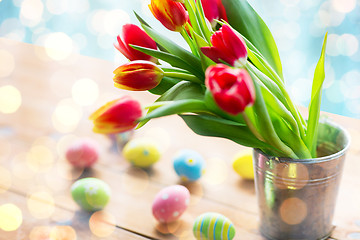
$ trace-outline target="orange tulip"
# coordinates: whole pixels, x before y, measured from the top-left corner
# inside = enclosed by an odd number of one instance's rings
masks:
[[[188,14],[184,7],[182,3],[172,0],[151,0],[149,7],[151,11],[157,20],[158,20],[168,29],[172,31],[176,31],[179,32],[183,29],[182,28],[186,23],[188,19]]]
[[[114,134],[131,130],[137,125],[137,121],[142,115],[142,111],[139,102],[127,96],[122,97],[107,103],[92,114],[89,118],[94,124],[93,131],[97,133],[108,134]]]
[[[157,86],[163,78],[164,74],[163,70],[153,63],[148,61],[136,60],[138,61],[133,61],[120,66],[114,72],[115,75],[113,79],[116,87],[123,89],[135,91],[140,91],[149,90]]]

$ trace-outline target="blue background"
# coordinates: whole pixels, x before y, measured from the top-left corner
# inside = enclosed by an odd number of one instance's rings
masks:
[[[252,0],[250,2],[263,18],[271,30],[277,43],[281,57],[288,91],[297,104],[306,106],[309,104],[312,78],[316,63],[319,57],[323,38],[326,31],[329,32],[326,63],[326,79],[323,93],[322,110],[356,118],[360,118],[360,13],[360,0],[329,0],[325,1],[317,0]],[[120,32],[122,25],[126,23],[137,23],[133,13],[134,10],[146,19],[150,24],[161,32],[174,37],[175,41],[184,46],[184,42],[176,34],[167,32],[152,16],[147,6],[150,1],[142,0],[104,0],[100,1],[80,0],[0,0],[0,36],[25,42],[45,46],[57,46],[64,52],[73,52],[104,59],[120,64],[127,60],[113,48],[113,43]]]

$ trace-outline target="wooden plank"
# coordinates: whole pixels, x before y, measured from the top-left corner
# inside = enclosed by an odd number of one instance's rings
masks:
[[[121,239],[145,240],[146,238],[119,228],[109,222],[109,218],[103,217],[98,213],[90,214],[83,212],[73,212],[56,206],[48,202],[35,199],[29,199],[24,196],[8,191],[0,194],[0,239],[7,240],[11,239],[15,240],[28,239],[32,240],[49,239],[64,239],[68,240],[85,239],[98,240],[106,238],[110,240]],[[7,206],[10,204],[20,210],[20,214],[13,210],[4,211],[1,209]],[[44,214],[44,209],[53,212],[46,217],[47,213]],[[6,211],[10,215],[4,215]],[[11,209],[14,207],[10,207],[6,209]],[[36,209],[38,207],[43,209]]]

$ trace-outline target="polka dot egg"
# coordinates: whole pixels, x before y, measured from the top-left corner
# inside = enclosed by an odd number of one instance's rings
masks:
[[[242,178],[252,180],[254,179],[254,174],[253,163],[252,152],[250,151],[243,151],[245,152],[240,152],[234,156],[233,164],[232,165],[235,172],[239,174]]]
[[[172,185],[161,190],[155,197],[152,207],[152,211],[154,216],[159,222],[164,223],[169,223],[178,220],[187,208],[189,204],[190,198],[190,194],[187,188],[183,186],[179,185]]]
[[[226,217],[218,213],[211,212],[207,212],[197,217],[194,223],[193,228],[193,234],[197,240],[232,240],[235,235],[235,228],[232,222]]]
[[[159,160],[161,156],[159,149],[155,143],[150,140],[146,139],[133,139],[126,144],[123,149],[123,154],[124,158],[135,166],[138,167],[143,168],[147,168],[149,167]]]
[[[96,143],[90,139],[80,139],[76,141],[67,149],[66,154],[66,158],[69,162],[69,163],[75,167],[84,168],[90,167],[95,163],[97,162],[98,158],[98,149]]]
[[[110,198],[111,192],[110,187],[106,183],[99,179],[95,178],[85,178],[78,180],[72,185],[71,190],[72,197],[75,202],[86,211],[95,211],[103,209],[107,204]]]
[[[205,170],[205,161],[201,155],[195,151],[186,149],[183,150],[182,150],[174,157],[173,161],[173,165],[176,173],[180,176],[183,181],[195,181],[199,179],[201,177]]]

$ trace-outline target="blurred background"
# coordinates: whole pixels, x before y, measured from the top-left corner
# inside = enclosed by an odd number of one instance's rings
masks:
[[[310,98],[313,73],[320,54],[322,42],[325,32],[329,32],[326,63],[326,77],[321,110],[355,118],[360,118],[360,51],[359,47],[360,35],[360,0],[250,0],[250,2],[266,22],[273,34],[279,49],[284,71],[287,87],[294,101],[299,105],[308,106]],[[151,25],[159,31],[170,36],[181,45],[186,46],[179,36],[166,30],[152,16],[148,8],[149,0],[104,0],[100,1],[80,0],[0,0],[0,37],[7,38],[43,46],[57,51],[54,57],[58,60],[65,59],[73,52],[112,61],[116,64],[124,63],[126,59],[113,47],[113,43],[120,32],[123,24],[130,23],[138,23],[132,11],[138,12]]]

